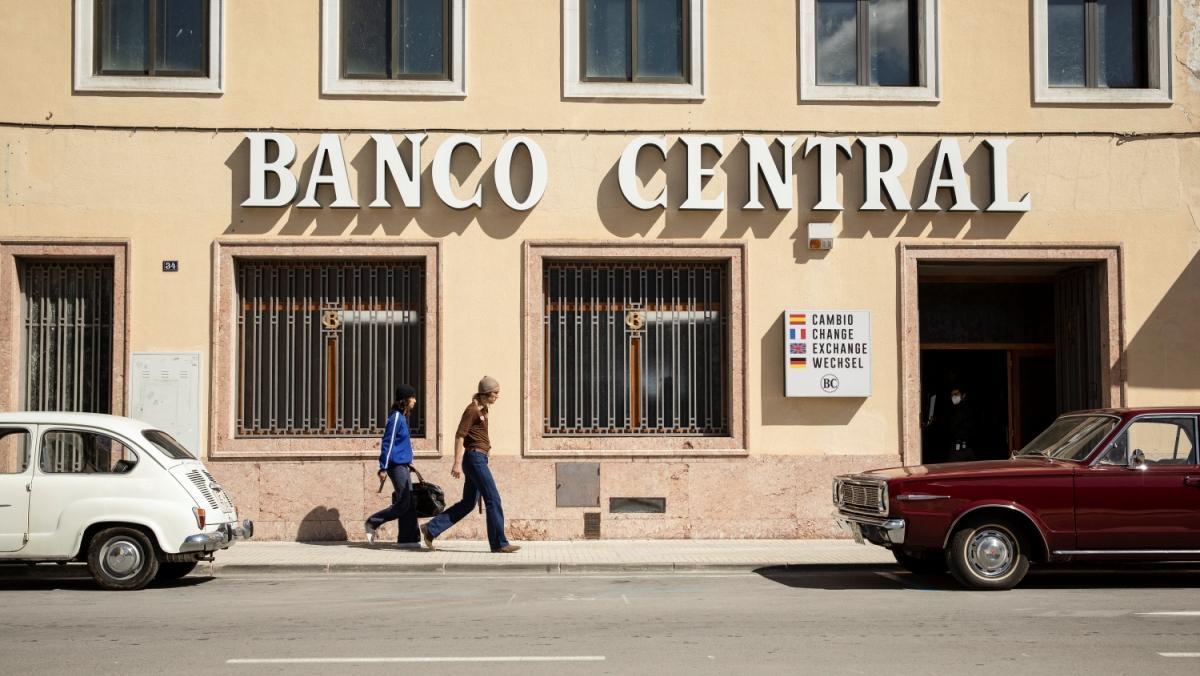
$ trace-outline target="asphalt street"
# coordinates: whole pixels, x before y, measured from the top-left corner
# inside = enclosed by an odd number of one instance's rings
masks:
[[[48,578],[69,571],[40,566],[31,579],[25,570],[1,567],[0,672],[13,674],[158,673],[177,671],[234,674],[420,673],[425,674],[686,674],[709,673],[915,674],[1009,673],[1032,674],[1200,674],[1200,570],[1168,568],[1033,573],[1017,590],[998,593],[961,591],[948,579],[915,577],[890,566],[818,567],[733,574],[416,576],[195,577],[133,593],[98,592],[87,578]]]

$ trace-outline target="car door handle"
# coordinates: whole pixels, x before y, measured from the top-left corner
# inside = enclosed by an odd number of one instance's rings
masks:
[[[1200,476],[1188,476],[1184,478],[1184,485],[1190,487],[1200,487]]]

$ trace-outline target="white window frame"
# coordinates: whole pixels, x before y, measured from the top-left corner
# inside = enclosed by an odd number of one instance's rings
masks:
[[[451,15],[450,28],[450,80],[363,79],[342,77],[339,60],[341,52],[340,0],[322,0],[321,89],[323,95],[342,96],[415,96],[457,98],[466,97],[465,51],[466,47],[466,0],[450,0]]]
[[[1143,89],[1113,89],[1101,87],[1051,87],[1049,83],[1048,62],[1048,0],[1031,0],[1034,26],[1034,56],[1033,61],[1034,103],[1164,104],[1172,103],[1171,24],[1171,0],[1148,0],[1148,20],[1153,28],[1147,36],[1149,81],[1150,86]]]
[[[685,83],[623,82],[588,82],[581,79],[581,22],[582,0],[563,0],[562,10],[563,20],[563,95],[568,98],[660,99],[699,100],[705,99],[705,35],[706,0],[690,0],[689,28],[690,66],[689,81]]]
[[[142,92],[219,94],[224,92],[224,0],[210,0],[208,35],[209,40],[208,51],[207,77],[179,77],[95,75],[95,29],[94,0],[74,0],[74,90],[88,92]]]
[[[918,21],[920,40],[918,46],[919,86],[905,87],[848,85],[817,85],[816,21],[816,0],[800,0],[800,13],[798,18],[800,39],[800,81],[801,99],[807,101],[870,101],[893,102],[939,102],[941,89],[939,13],[938,0],[918,0]]]

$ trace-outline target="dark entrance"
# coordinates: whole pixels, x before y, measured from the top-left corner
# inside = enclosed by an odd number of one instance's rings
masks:
[[[918,267],[921,356],[922,462],[942,462],[953,459],[1002,459],[1026,444],[1061,413],[1101,405],[1101,376],[1098,265],[956,263],[952,264],[922,264]],[[954,437],[961,437],[966,429],[971,453],[952,454]],[[950,391],[956,388],[966,394],[962,404],[953,406]]]

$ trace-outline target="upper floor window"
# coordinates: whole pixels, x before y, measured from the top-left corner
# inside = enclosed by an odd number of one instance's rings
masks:
[[[567,96],[631,98],[703,98],[703,0],[564,0],[564,89]]]
[[[937,78],[936,0],[801,0],[802,98],[809,100],[897,100],[936,101],[938,96]]]
[[[1165,103],[1170,101],[1169,74],[1169,0],[1035,0],[1037,102]]]
[[[465,95],[465,81],[463,77],[463,26],[464,0],[323,0],[323,91],[327,94],[370,95],[434,95],[457,96]]]
[[[223,0],[76,0],[75,23],[75,89],[83,91],[147,91],[216,93],[221,91],[221,17]]]

